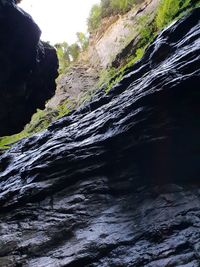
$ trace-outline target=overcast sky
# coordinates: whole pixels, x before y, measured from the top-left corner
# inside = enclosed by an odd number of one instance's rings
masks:
[[[101,2],[99,0],[23,0],[19,6],[23,8],[27,12],[31,15],[42,31],[42,40],[49,41],[53,44],[60,42],[66,41],[70,44],[76,41],[76,32],[86,32],[87,28],[87,19],[91,8],[93,4]]]

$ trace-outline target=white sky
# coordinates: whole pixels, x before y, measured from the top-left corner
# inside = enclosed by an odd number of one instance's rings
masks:
[[[92,5],[100,2],[100,0],[22,0],[21,4],[18,5],[31,15],[42,31],[42,35],[41,39],[45,41],[50,41],[51,44],[56,44],[54,43],[66,41],[70,44],[76,41],[76,32],[82,32],[86,33],[87,29],[87,19]]]

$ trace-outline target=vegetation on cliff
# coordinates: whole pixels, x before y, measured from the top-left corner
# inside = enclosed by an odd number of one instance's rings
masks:
[[[137,0],[101,0],[100,4],[96,4],[92,7],[88,20],[88,28],[89,32],[93,32],[97,30],[100,27],[102,20],[106,17],[112,16],[118,14],[123,14],[127,12],[134,6],[137,4]],[[177,16],[178,12],[179,14],[185,10],[197,4],[198,0],[161,0],[160,3],[158,10],[158,14],[156,20],[156,25],[158,29],[161,29],[173,20]]]
[[[140,36],[140,40],[135,48],[135,53],[128,58],[124,60],[124,65],[117,68],[111,67],[102,71],[100,75],[99,83],[99,87],[105,84],[106,92],[108,92],[123,76],[127,68],[131,66],[142,57],[146,48],[152,41],[158,33],[161,30],[175,19],[183,15],[191,9],[199,5],[200,1],[190,0],[161,0],[155,17],[152,23],[148,24],[148,16],[141,16],[138,22],[138,32]],[[21,133],[13,136],[0,138],[0,147],[6,148],[8,144],[15,142],[20,139],[31,135],[42,130],[46,129],[51,122],[69,113],[70,110],[64,102],[62,105],[58,106],[57,110],[46,110],[42,111],[40,110],[33,116],[31,121]],[[109,16],[114,14],[127,12],[134,5],[134,1],[122,1],[102,0],[99,6],[97,5],[93,6],[88,21],[88,27],[94,29],[92,25],[98,25],[105,16]],[[70,64],[76,62],[80,52],[85,50],[88,45],[88,38],[82,33],[77,33],[77,43],[70,46],[66,43],[58,44],[56,46],[58,55],[60,62],[60,71],[63,72],[68,68]]]
[[[83,33],[81,32],[77,32],[76,35],[77,37],[77,41],[74,43],[70,45],[66,42],[60,43],[55,44],[56,50],[57,48],[57,53],[59,61],[59,71],[61,74],[65,72],[70,66],[78,60],[80,53],[86,50],[88,46],[89,42],[89,40],[87,36]]]
[[[42,110],[38,109],[36,113],[33,115],[31,120],[25,127],[23,131],[17,134],[15,134],[11,136],[0,137],[0,150],[9,148],[12,144],[23,138],[24,138],[28,137],[45,129],[47,129],[50,124],[58,119],[62,117],[70,112],[70,110],[66,104],[66,102],[64,102],[64,103],[58,106],[57,110],[48,109]]]
[[[173,21],[178,16],[184,15],[184,12],[190,10],[190,8],[191,8],[199,4],[199,1],[197,0],[161,0],[160,5],[159,4],[157,15],[155,21],[156,26],[158,30],[162,29],[163,28]]]
[[[144,53],[146,48],[153,40],[162,29],[167,26],[175,20],[184,15],[192,9],[200,5],[200,0],[161,0],[157,10],[156,15],[152,22],[150,24],[148,16],[141,16],[138,20],[138,31],[140,39],[135,48],[135,53],[125,60],[125,64],[119,68],[115,68],[111,67],[107,69],[102,71],[99,81],[99,86],[106,84],[106,92],[108,92],[117,82],[121,80],[121,79],[125,73],[125,70],[131,66],[138,60],[142,57]]]
[[[88,20],[88,30],[89,32],[93,32],[97,30],[101,24],[103,18],[112,16],[118,14],[123,14],[127,12],[135,5],[136,1],[137,0],[101,0],[100,4],[96,4],[92,7]]]

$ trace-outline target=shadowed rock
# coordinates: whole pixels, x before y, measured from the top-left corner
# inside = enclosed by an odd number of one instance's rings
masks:
[[[117,267],[121,266],[132,267],[164,267],[171,266],[198,267],[200,260],[200,196],[199,183],[200,149],[199,145],[200,127],[199,85],[200,79],[199,39],[200,33],[200,9],[196,9],[188,16],[163,31],[147,50],[143,58],[128,70],[124,78],[106,95],[100,90],[87,105],[54,123],[44,132],[18,143],[1,157],[0,188],[0,266],[26,266],[53,267],[58,266]]]
[[[56,88],[55,79],[57,76],[58,63],[55,49],[49,45],[40,41],[40,30],[38,27],[29,15],[19,8],[11,1],[0,0],[0,5],[0,61],[0,136],[16,133],[22,130],[25,124],[29,122],[31,117],[37,108],[44,108],[45,102],[48,99],[53,96]]]

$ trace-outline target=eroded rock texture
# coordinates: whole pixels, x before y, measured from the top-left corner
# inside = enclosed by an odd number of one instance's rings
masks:
[[[0,202],[0,266],[51,267],[64,266],[111,267],[144,267],[165,267],[169,266],[198,267],[200,263],[200,199],[199,180],[200,152],[199,148],[200,124],[199,88],[200,76],[199,43],[200,27],[199,23],[200,9],[196,9],[187,17],[176,23],[164,31],[147,50],[143,59],[130,69],[120,83],[106,95],[101,91],[84,107],[50,126],[48,130],[29,139],[18,143],[1,157]]]
[[[22,130],[25,124],[29,122],[32,115],[36,110],[38,108],[44,108],[45,102],[48,99],[53,96],[56,88],[55,79],[57,76],[57,72],[58,64],[55,50],[47,44],[40,41],[40,30],[30,16],[14,4],[14,1],[2,0],[0,2],[0,136],[16,133]]]

